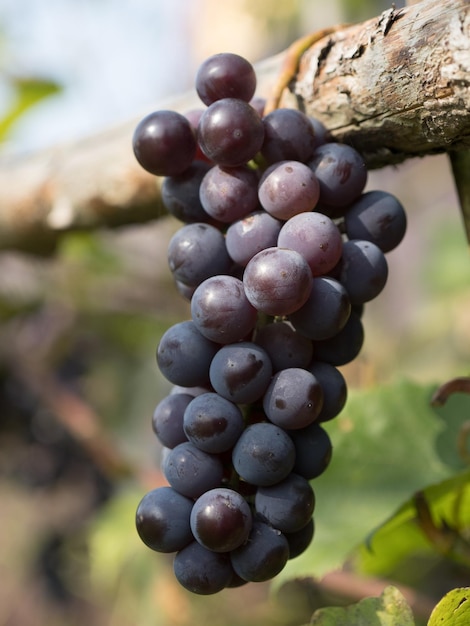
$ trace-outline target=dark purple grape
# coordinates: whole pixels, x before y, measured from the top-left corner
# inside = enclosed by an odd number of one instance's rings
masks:
[[[201,334],[192,321],[184,321],[171,326],[163,335],[157,349],[157,362],[160,370],[167,379],[174,384],[188,387],[197,386],[205,386],[209,381],[209,372],[210,364],[219,347],[218,345],[210,341]]]
[[[202,180],[211,167],[209,164],[199,161],[194,161],[182,174],[174,176],[168,176],[164,178],[161,189],[162,199],[164,205],[168,212],[179,220],[186,223],[201,222],[207,222],[212,219],[205,211],[199,199],[199,189]]]
[[[332,453],[332,445],[329,435],[323,427],[315,422],[304,429],[288,432],[295,446],[295,461],[293,471],[307,480],[311,480],[321,475],[326,469],[331,461]]]
[[[190,526],[190,516],[193,505],[193,501],[177,492],[173,488],[164,486],[155,489],[145,494],[137,507],[136,516],[136,528],[141,539],[147,546],[156,551],[166,553],[175,552],[182,549],[192,541],[193,537]]]
[[[190,498],[197,498],[207,491],[220,486],[223,475],[223,467],[222,462],[218,456],[209,454],[199,449],[190,442],[183,442],[168,452],[163,461],[163,472],[169,484],[179,493]]]
[[[348,209],[345,214],[345,225],[346,233],[349,239],[367,240],[375,244],[385,253],[397,247],[405,235],[407,224],[406,214],[402,205],[395,196],[384,191],[370,191],[363,194]]]
[[[226,248],[232,260],[244,268],[252,257],[259,252],[267,248],[276,246],[282,223],[263,210],[259,210],[252,213],[230,225],[226,233]]]
[[[265,130],[265,136],[261,152],[268,164],[276,163],[280,161],[289,160],[299,161],[307,164],[313,157],[316,145],[315,134],[310,118],[299,110],[284,108],[279,108],[271,112],[263,118],[263,122]]]
[[[342,373],[335,367],[331,364],[315,360],[309,365],[308,370],[315,376],[323,390],[323,406],[317,418],[316,422],[325,422],[330,420],[337,416],[345,406],[347,398],[347,387],[345,379]]]
[[[196,140],[197,138],[197,131],[200,119],[206,108],[197,108],[195,109],[191,109],[185,112],[184,115],[189,121],[194,133]],[[204,154],[200,148],[199,144],[197,144],[196,153],[194,157],[194,161],[202,161],[210,164],[211,162]]]
[[[310,545],[313,539],[315,527],[313,518],[311,518],[307,525],[298,531],[291,533],[284,533],[289,545],[289,559],[294,559],[305,551]]]
[[[231,223],[246,216],[259,208],[258,199],[258,174],[246,165],[236,167],[226,168],[218,166],[212,167],[203,178],[200,188],[200,201],[206,213],[216,220],[223,223]]]
[[[262,117],[264,116],[264,111],[266,106],[266,102],[267,102],[266,98],[259,96],[254,96],[250,101],[250,105],[256,110],[258,114]]]
[[[310,267],[313,276],[319,276],[327,274],[335,267],[341,258],[343,242],[339,229],[331,219],[323,214],[314,211],[306,213],[301,213],[292,217],[282,227],[279,234],[277,243],[279,247],[289,248],[297,251],[305,258]]]
[[[272,322],[260,327],[256,333],[255,343],[263,348],[267,353],[272,363],[273,368],[273,372],[275,372],[292,367],[307,368],[312,359],[313,353],[313,349],[312,342],[306,337],[300,334],[287,322]]]
[[[343,144],[330,142],[319,146],[315,151],[315,156],[309,164],[319,181],[320,185],[320,202],[334,208],[347,206],[356,200],[364,189],[367,179],[367,169],[361,156],[353,147]]]
[[[136,127],[133,137],[133,147],[135,156],[140,165],[149,172],[158,176],[172,176],[180,174],[190,166],[196,153],[197,142],[189,121],[182,114],[169,110],[160,110],[147,115]]]
[[[315,140],[315,148],[326,143],[331,142],[331,135],[325,125],[316,118],[310,116],[309,118],[314,130]]]
[[[355,312],[351,311],[348,320],[342,329],[335,335],[327,339],[319,341],[314,341],[313,345],[314,353],[314,358],[320,361],[324,361],[336,366],[342,366],[354,360],[359,354],[362,348],[364,341],[364,328],[361,319]]]
[[[191,512],[190,523],[192,532],[196,540],[206,548],[215,552],[229,552],[245,543],[251,530],[252,524],[252,516],[250,507],[244,497],[232,489],[224,488],[215,488],[201,495],[195,502]]]
[[[260,149],[264,138],[264,127],[261,118],[252,106],[245,101],[233,98],[226,98],[215,102],[208,107],[201,118],[198,129],[198,142],[204,154],[218,165],[229,167],[239,166],[247,163],[256,156]]]
[[[227,587],[233,578],[234,573],[229,556],[225,554],[213,552],[200,545],[197,541],[194,541],[177,553],[174,560],[174,574],[179,583],[186,589],[193,593],[201,595],[209,595],[217,593]]]
[[[279,483],[271,486],[258,488],[255,498],[255,510],[270,525],[284,533],[291,533],[299,531],[307,525],[312,517],[315,505],[315,495],[307,479],[299,475],[292,473]]]
[[[270,421],[280,427],[287,430],[304,428],[313,422],[317,417],[321,409],[323,401],[323,393],[319,383],[311,373],[301,368],[290,368],[277,372],[274,376],[263,398],[263,408]]]
[[[206,279],[217,274],[223,274],[228,272],[232,262],[226,249],[224,236],[215,226],[200,222],[185,225],[174,234],[169,243],[168,250],[168,263],[175,280],[190,286],[196,286]]]
[[[194,396],[184,393],[174,393],[163,398],[156,407],[152,419],[152,424],[153,430],[161,444],[170,449],[187,440],[183,425],[183,418],[185,410],[189,403],[193,400]]]
[[[250,260],[245,269],[243,280],[246,296],[253,306],[260,312],[276,316],[288,315],[299,309],[307,300],[311,291],[312,275],[307,262],[298,252],[284,248],[272,247],[261,251]]]
[[[267,486],[275,484],[281,481],[292,471],[295,461],[295,448],[292,440],[284,430],[273,424],[263,422],[250,425],[243,432],[233,450],[232,455],[233,465],[236,471],[243,480],[249,483],[260,486]]]
[[[257,311],[246,298],[243,282],[236,277],[225,275],[216,275],[202,282],[195,291],[191,300],[191,312],[193,321],[198,329],[204,336],[212,341],[222,344],[233,343],[244,339],[253,329],[257,320]]]
[[[184,432],[186,437],[197,447],[209,453],[219,453],[227,451],[233,447],[244,429],[243,415],[237,405],[215,393],[210,392],[199,395],[188,404],[184,414]]]
[[[272,365],[266,352],[259,346],[251,342],[240,342],[221,347],[214,357],[211,363],[209,373],[212,386],[216,392],[225,398],[237,404],[247,404],[252,403],[260,399],[266,391],[272,376]]]
[[[272,165],[264,173],[259,183],[258,195],[261,206],[276,219],[287,220],[300,213],[311,211],[315,208],[319,198],[320,188],[317,178],[308,166],[298,161],[286,160]]]
[[[307,301],[302,307],[289,316],[290,321],[295,329],[312,340],[324,340],[337,334],[346,324],[351,312],[351,305],[348,294],[344,286],[337,280],[327,277],[315,277],[312,282],[312,287]]]
[[[200,65],[196,77],[196,91],[203,103],[209,106],[214,102],[223,98],[237,98],[249,102],[254,95],[256,88],[256,74],[254,68],[245,58],[233,53],[220,53],[209,57]]]
[[[256,520],[253,524],[252,530],[246,544],[233,551],[230,555],[233,568],[238,575],[245,580],[253,582],[263,582],[271,579],[281,572],[286,564],[289,557],[289,548],[287,540],[281,532],[262,522]]]
[[[362,240],[352,240],[344,243],[339,278],[346,290],[352,304],[362,304],[371,300],[378,296],[385,286],[388,276],[388,265],[384,254],[378,246],[371,242]]]

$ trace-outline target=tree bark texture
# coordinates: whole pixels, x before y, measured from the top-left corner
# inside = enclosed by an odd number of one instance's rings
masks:
[[[351,144],[362,153],[370,169],[400,162],[408,158],[441,152],[470,148],[470,0],[424,0],[419,3],[400,10],[391,9],[365,23],[344,27],[318,41],[303,54],[289,87],[283,94],[281,105],[299,108],[323,122],[336,140]],[[142,170],[135,160],[132,150],[132,136],[135,126],[149,110],[127,124],[81,141],[52,148],[38,154],[0,159],[0,249],[22,249],[31,252],[49,252],[64,232],[137,223],[156,219],[165,213],[160,194],[161,181]],[[283,53],[258,65],[259,95],[268,96],[288,55]],[[201,106],[195,94],[190,93],[163,103],[157,107],[182,111]]]

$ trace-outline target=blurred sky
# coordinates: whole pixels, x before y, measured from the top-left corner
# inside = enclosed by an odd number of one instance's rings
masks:
[[[138,114],[151,103],[173,93],[191,88],[194,70],[187,61],[192,47],[187,27],[199,0],[0,0],[0,28],[3,34],[0,55],[0,69],[12,73],[45,75],[63,84],[66,88],[62,94],[44,102],[26,116],[12,138],[8,150],[19,151],[34,149],[97,131]],[[0,86],[0,115],[10,95],[4,84]]]

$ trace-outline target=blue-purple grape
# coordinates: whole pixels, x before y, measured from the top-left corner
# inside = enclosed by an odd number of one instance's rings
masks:
[[[153,430],[161,444],[170,449],[187,440],[187,437],[184,431],[183,424],[183,419],[185,410],[189,403],[193,400],[194,396],[184,393],[174,393],[168,395],[159,402],[154,411],[152,418],[152,424]]]
[[[255,508],[258,515],[275,528],[284,533],[291,533],[299,531],[308,524],[313,514],[315,506],[315,497],[314,492],[308,480],[297,474],[291,473],[282,481],[274,485],[265,487],[259,487],[255,497]]]
[[[351,240],[344,243],[339,278],[346,290],[352,304],[358,305],[366,303],[379,295],[385,286],[388,278],[388,264],[384,254],[378,246],[372,242],[361,240]]]
[[[133,137],[133,148],[136,159],[145,170],[157,176],[168,176],[179,175],[191,165],[196,152],[197,142],[189,121],[182,114],[169,110],[161,110],[149,114],[137,125]]]
[[[272,365],[266,352],[259,346],[252,342],[239,342],[221,347],[215,355],[211,363],[209,371],[210,381],[214,390],[223,397],[237,404],[250,404],[260,399],[268,387],[272,374]]]
[[[261,422],[248,426],[241,435],[232,452],[232,462],[237,473],[246,482],[260,486],[266,486],[275,484],[281,481],[292,471],[295,461],[295,448],[292,440],[284,430],[273,424],[265,422]]]
[[[295,447],[295,462],[292,471],[308,480],[311,480],[321,475],[329,465],[332,457],[332,445],[331,440],[326,430],[316,422],[315,422],[303,429],[288,432]]]
[[[289,560],[293,559],[305,552],[312,542],[314,536],[315,526],[313,516],[308,523],[301,529],[293,533],[283,533],[288,542],[289,548]]]
[[[214,102],[223,98],[237,98],[249,102],[254,95],[256,88],[256,74],[252,65],[242,56],[232,53],[219,53],[209,57],[200,65],[196,75],[195,85],[197,93],[202,102],[209,106]]]
[[[338,333],[327,339],[316,341],[313,344],[315,359],[326,362],[338,367],[351,362],[358,356],[362,348],[364,341],[364,329],[362,321],[359,315],[352,310],[346,323]]]
[[[163,486],[146,493],[138,505],[136,513],[136,528],[141,539],[147,546],[156,551],[166,553],[175,552],[182,549],[192,541],[193,537],[190,526],[190,516],[193,505],[193,501],[169,487]]]
[[[280,161],[291,160],[307,163],[313,158],[316,145],[314,128],[309,117],[299,110],[284,108],[277,108],[263,118],[265,133],[264,141],[262,146],[261,153],[268,164],[273,164]]]
[[[297,332],[290,323],[284,321],[267,323],[256,330],[255,343],[263,348],[267,353],[271,361],[274,373],[291,367],[298,368],[307,368],[312,359],[313,353],[313,346],[311,340]]]
[[[258,190],[258,196],[261,206],[276,219],[287,220],[300,213],[311,211],[315,208],[319,198],[320,190],[319,182],[311,169],[302,162],[292,161],[282,161],[272,165],[266,171],[261,178]]]
[[[220,166],[229,167],[239,166],[247,163],[254,158],[262,146],[264,137],[264,127],[261,118],[252,106],[245,101],[233,98],[225,98],[216,101],[206,109],[200,120],[198,128],[198,142],[204,154],[212,161]]]
[[[208,170],[200,185],[199,193],[200,201],[206,213],[216,220],[222,223],[231,223],[246,216],[259,208],[258,195],[258,174],[246,165],[227,168],[215,166]]]
[[[229,585],[233,578],[234,573],[229,556],[226,554],[213,552],[200,545],[197,541],[193,541],[175,555],[174,562],[174,573],[177,580],[183,587],[193,593],[201,595],[211,595],[219,592]]]
[[[255,520],[247,542],[230,553],[231,562],[234,570],[242,579],[253,582],[263,582],[271,579],[281,572],[286,564],[289,557],[289,546],[286,538],[280,531],[263,522]]]
[[[259,210],[253,212],[242,219],[236,221],[229,226],[226,233],[226,246],[229,256],[240,266],[245,267],[252,257],[259,252],[264,249],[276,246],[282,222],[263,210]]]
[[[244,428],[243,415],[237,405],[215,393],[209,392],[200,395],[190,401],[187,406],[183,418],[183,430],[185,437],[197,447],[207,452],[216,454],[230,450],[236,443]]]
[[[257,311],[246,297],[243,282],[234,276],[224,275],[218,275],[207,279],[200,284],[194,292],[191,301],[191,312],[192,318],[197,328],[207,339],[222,344],[233,343],[244,339],[254,329],[257,319]]]
[[[206,173],[210,170],[211,166],[207,163],[200,161],[195,161],[181,174],[173,176],[168,176],[163,179],[161,189],[162,201],[167,211],[179,220],[185,223],[204,222],[212,221],[212,217],[207,214],[202,205],[199,198],[199,191],[201,183]]]
[[[221,460],[218,456],[206,453],[198,448],[191,442],[185,442],[168,451],[163,461],[163,472],[169,484],[179,493],[190,498],[197,498],[205,492],[216,487],[220,486],[223,476],[223,465]]]
[[[173,384],[187,387],[198,386],[205,386],[209,381],[209,372],[210,364],[218,349],[219,345],[209,340],[199,332],[193,321],[189,320],[174,324],[164,333],[158,345],[156,357],[159,368],[163,375]]]
[[[318,381],[323,391],[323,403],[322,408],[317,418],[316,422],[325,422],[330,420],[337,416],[345,406],[347,398],[347,387],[345,379],[342,373],[334,366],[328,363],[315,360],[309,365],[308,369],[315,377]]]
[[[250,507],[244,497],[234,490],[226,488],[216,488],[206,492],[197,499],[192,508],[190,519],[191,530],[196,540],[206,548],[215,552],[230,552],[245,543],[252,528],[252,515]]]
[[[263,409],[270,421],[285,430],[304,428],[313,422],[318,416],[323,404],[323,392],[319,383],[312,373],[302,368],[289,368],[277,372],[273,377],[263,397]]]
[[[299,309],[307,300],[311,291],[312,279],[311,271],[306,260],[298,252],[284,248],[272,247],[257,253],[248,263],[244,271],[243,280],[246,296],[253,306],[260,312],[276,316],[288,315]]]

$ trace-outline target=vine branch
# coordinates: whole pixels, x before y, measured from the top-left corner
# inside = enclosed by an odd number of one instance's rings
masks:
[[[334,28],[325,36],[306,49],[294,65],[294,75],[281,95],[280,105],[299,108],[323,122],[336,140],[351,144],[362,153],[370,170],[401,162],[409,158],[445,152],[457,153],[470,148],[470,0],[424,0],[398,11],[391,9],[372,19],[357,25]],[[146,113],[118,127],[81,141],[54,147],[37,154],[0,158],[0,249],[19,249],[34,253],[51,253],[63,234],[70,231],[142,223],[157,219],[165,214],[160,192],[161,181],[143,171],[136,162],[130,146],[134,127]],[[258,95],[269,97],[276,84],[288,55],[287,51],[256,65],[259,82]],[[162,103],[155,108],[169,108],[183,112],[201,106],[192,92]]]

